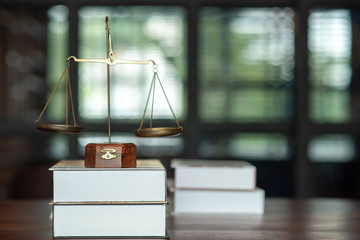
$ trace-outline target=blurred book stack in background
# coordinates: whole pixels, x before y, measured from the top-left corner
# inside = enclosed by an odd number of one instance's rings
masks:
[[[175,159],[171,162],[171,166],[175,171],[175,177],[174,182],[170,188],[174,195],[174,200],[173,213],[233,213],[256,214],[263,214],[264,210],[264,206],[265,194],[264,190],[256,187],[256,167],[247,162],[242,161],[196,160]]]

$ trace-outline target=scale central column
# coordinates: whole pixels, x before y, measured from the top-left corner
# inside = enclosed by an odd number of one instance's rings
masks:
[[[111,65],[107,64],[107,96],[108,114],[108,136],[109,144],[111,144],[111,115],[110,96],[110,66]],[[106,46],[107,58],[111,59],[110,60],[114,58],[112,57],[114,56],[110,56],[110,49],[111,45],[110,40],[110,30],[108,22],[108,18],[107,16],[105,21],[106,23]],[[111,53],[113,55],[112,50]]]

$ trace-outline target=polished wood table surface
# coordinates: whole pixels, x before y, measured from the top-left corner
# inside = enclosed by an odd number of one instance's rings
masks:
[[[319,199],[305,200],[271,199],[266,199],[265,214],[261,216],[257,215],[221,214],[214,215],[202,214],[193,214],[169,215],[168,222],[169,233],[172,240],[230,240],[234,239],[239,240],[251,240],[255,239],[274,240],[305,240],[309,239],[314,240],[328,240],[343,239],[345,240],[360,239],[360,201],[340,199]],[[0,201],[0,240],[47,240],[52,239],[51,230],[51,222],[49,219],[51,208],[48,204],[49,200],[29,200],[27,201]]]

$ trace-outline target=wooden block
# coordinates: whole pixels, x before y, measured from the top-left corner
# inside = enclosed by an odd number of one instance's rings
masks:
[[[136,168],[136,145],[131,143],[114,143],[110,144],[96,143],[88,143],[85,148],[85,167],[90,168]]]

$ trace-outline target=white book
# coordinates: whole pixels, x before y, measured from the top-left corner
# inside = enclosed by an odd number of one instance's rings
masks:
[[[252,191],[238,191],[194,190],[174,190],[174,213],[214,213],[259,214],[264,214],[265,191],[259,188],[258,188]]]
[[[137,160],[137,168],[84,168],[84,160],[63,160],[49,169],[53,171],[53,201],[56,202],[111,202],[144,202],[148,201],[155,202],[166,202],[166,170],[159,160]]]
[[[250,190],[256,189],[256,167],[245,161],[199,160],[192,160],[174,159],[171,163],[171,167],[175,169],[175,188],[185,188],[213,189]]]
[[[99,237],[104,238],[108,237],[112,238],[117,237],[162,237],[166,236],[166,204],[156,204],[152,205],[142,204],[115,205],[109,204],[79,205],[53,204],[53,236],[58,238],[65,237]]]

